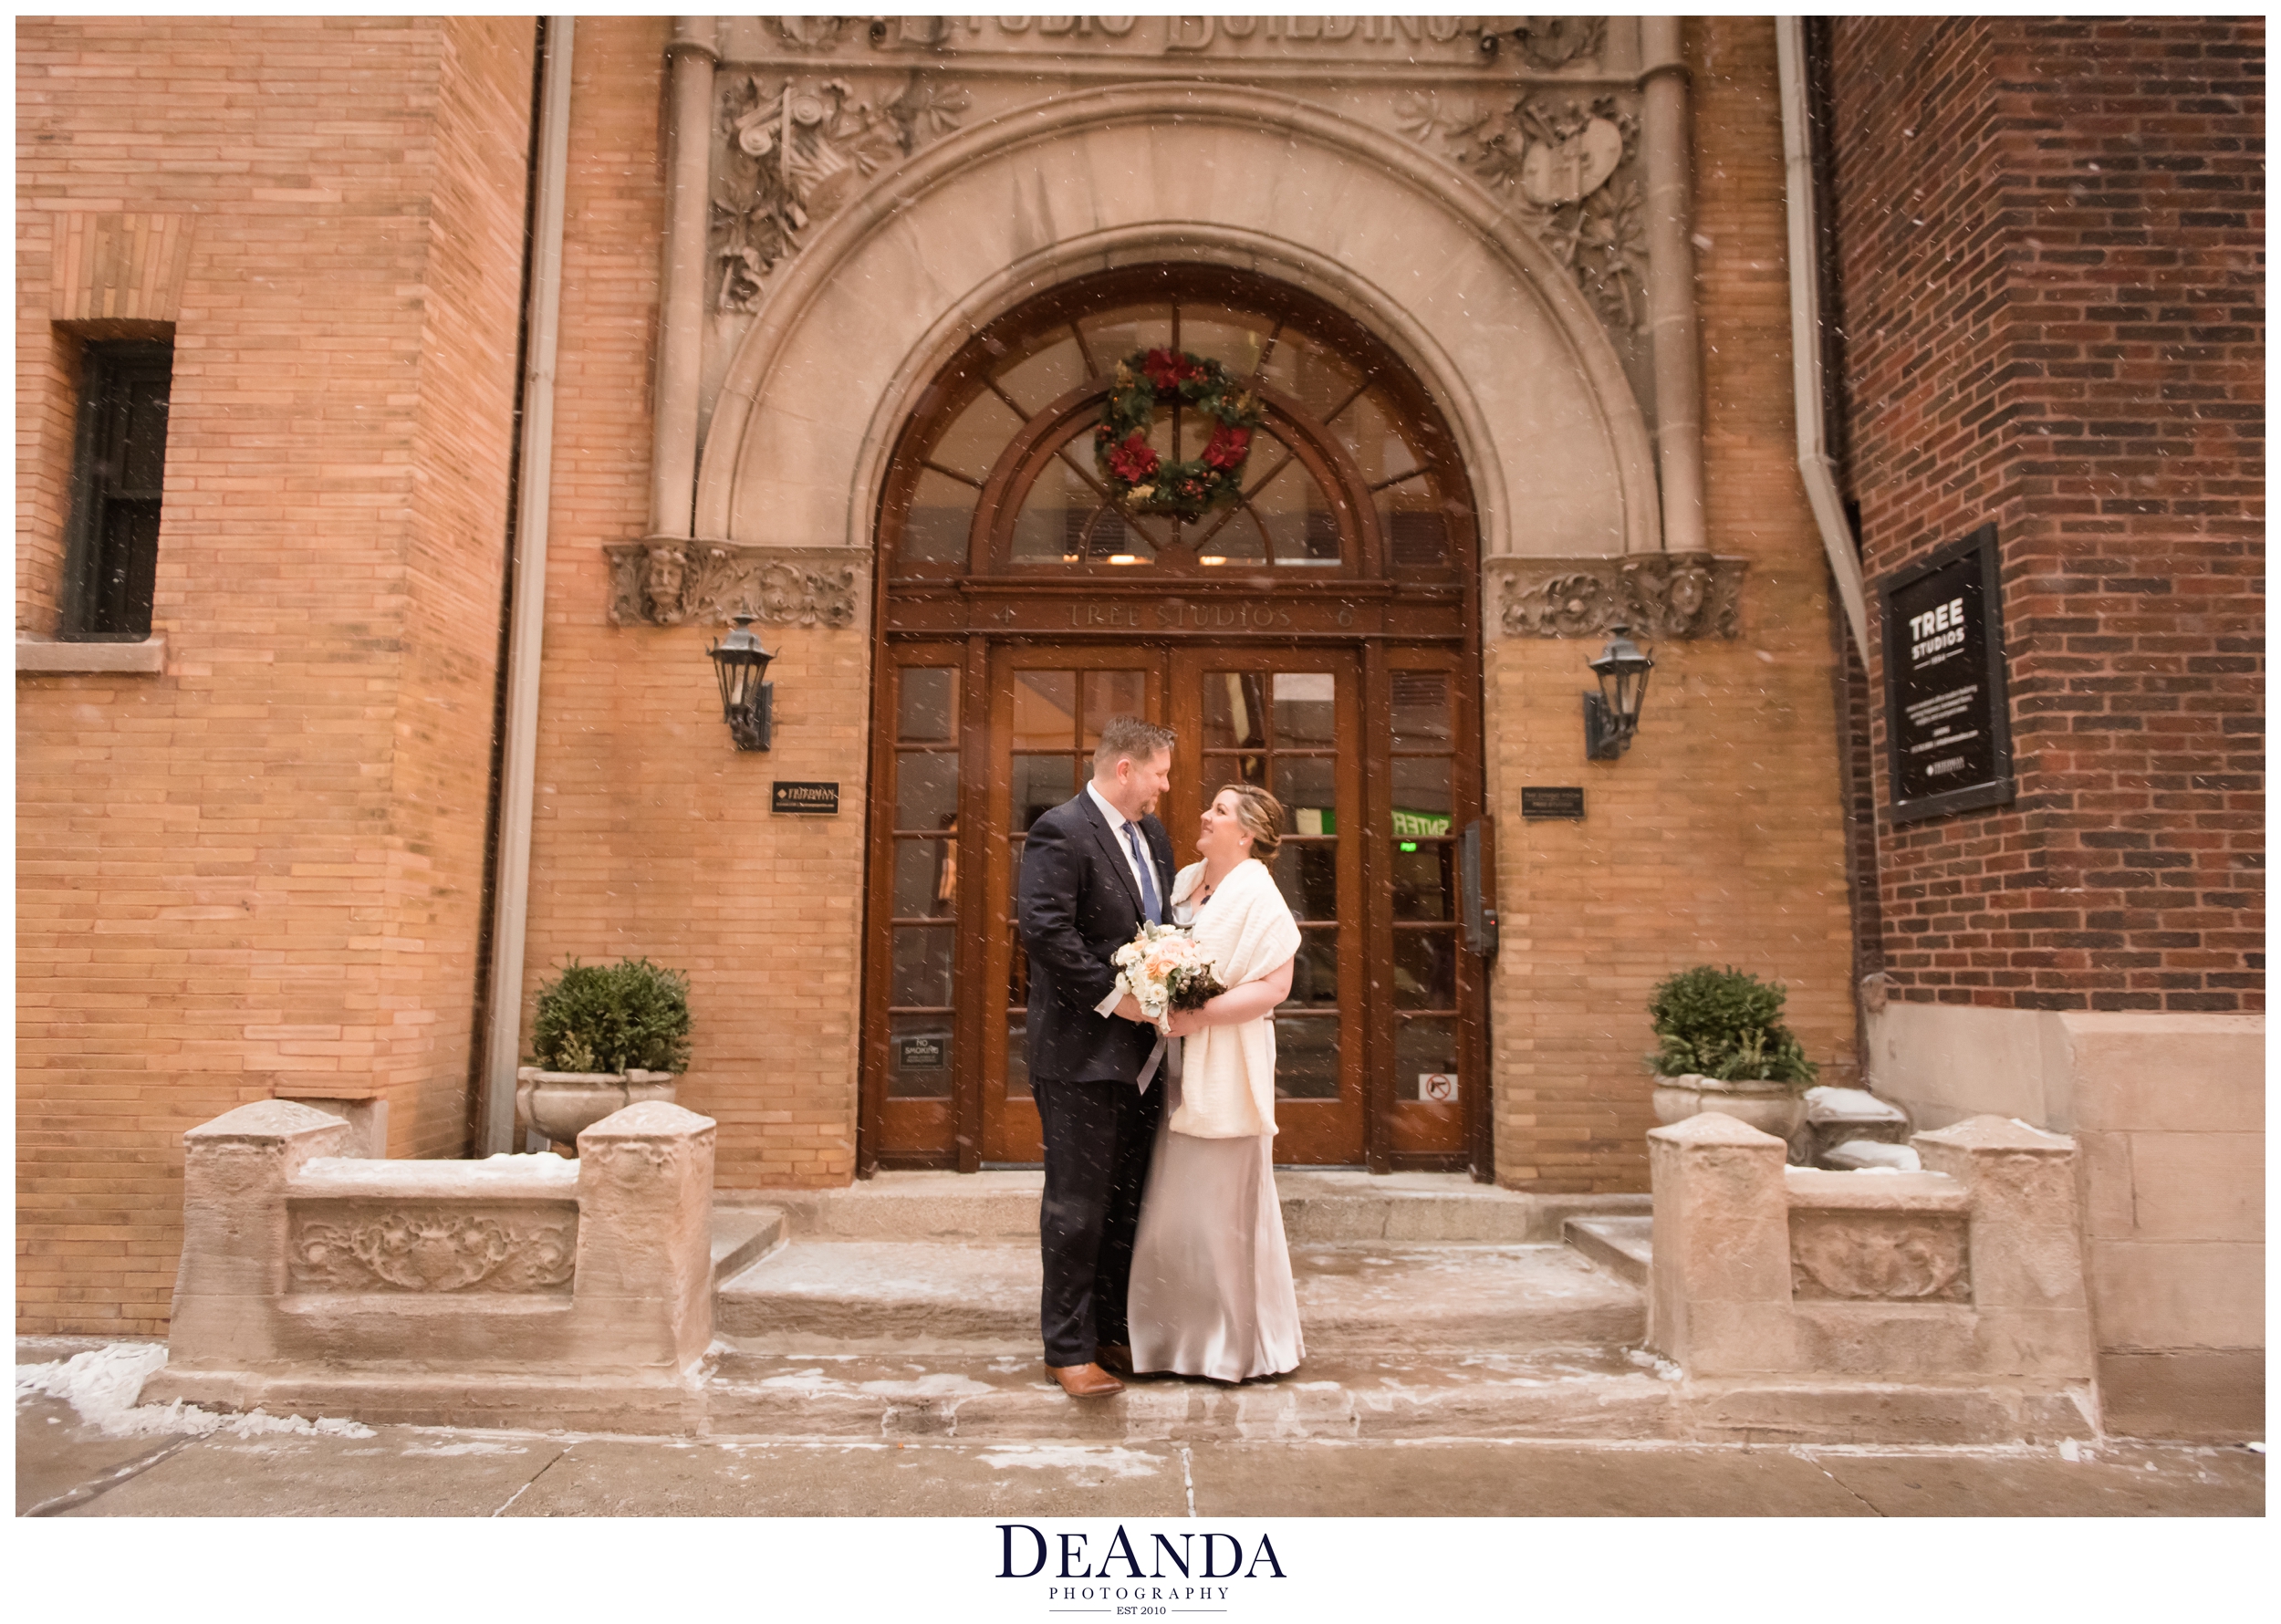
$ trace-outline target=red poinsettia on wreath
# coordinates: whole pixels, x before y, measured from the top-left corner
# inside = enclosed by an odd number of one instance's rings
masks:
[[[1237,499],[1254,433],[1264,422],[1257,397],[1226,371],[1220,362],[1167,348],[1135,352],[1118,364],[1114,387],[1094,432],[1097,463],[1109,484],[1111,500],[1126,513],[1167,515],[1188,522]],[[1213,422],[1213,428],[1201,457],[1166,464],[1145,439],[1158,413],[1170,411],[1178,401]]]

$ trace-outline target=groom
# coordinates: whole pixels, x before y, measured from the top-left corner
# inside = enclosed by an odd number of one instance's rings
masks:
[[[1030,959],[1026,1044],[1028,1072],[1043,1130],[1046,1177],[1040,1223],[1044,1281],[1041,1320],[1047,1365],[1072,1398],[1103,1398],[1122,1390],[1103,1361],[1130,1368],[1127,1292],[1140,1205],[1164,1090],[1134,1086],[1158,1036],[1129,994],[1106,1016],[1096,1013],[1116,980],[1111,955],[1134,936],[1142,920],[1162,923],[1173,869],[1171,841],[1152,810],[1168,787],[1172,732],[1137,718],[1118,715],[1102,725],[1092,779],[1075,797],[1040,817],[1029,828],[1019,879],[1019,925]]]

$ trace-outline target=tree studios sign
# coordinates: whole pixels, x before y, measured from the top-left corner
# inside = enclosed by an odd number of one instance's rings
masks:
[[[1893,817],[1906,821],[2009,802],[2014,798],[1995,526],[1989,523],[1880,588],[1885,649],[1887,720]]]

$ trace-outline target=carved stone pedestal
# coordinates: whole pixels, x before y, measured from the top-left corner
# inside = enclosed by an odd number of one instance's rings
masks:
[[[1913,1140],[1929,1171],[1836,1171],[1784,1166],[1785,1143],[1713,1110],[1649,1133],[1654,1202],[1649,1343],[1684,1371],[1681,1402],[1698,1438],[1786,1437],[1837,1442],[1988,1442],[2094,1435],[2098,1411],[2069,1140],[1988,1116]]]
[[[652,1102],[620,1109],[578,1134],[579,1159],[498,1155],[483,1161],[375,1161],[344,1156],[352,1130],[337,1117],[291,1101],[271,1100],[239,1108],[185,1134],[185,1227],[165,1367],[144,1386],[143,1403],[184,1400],[214,1407],[432,1424],[536,1425],[651,1431],[690,1431],[701,1415],[695,1372],[713,1332],[710,1222],[715,1125],[674,1105]]]

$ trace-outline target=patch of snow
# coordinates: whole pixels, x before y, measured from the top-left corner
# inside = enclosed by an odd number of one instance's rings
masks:
[[[1119,1477],[1144,1477],[1157,1474],[1161,1462],[1145,1452],[1115,1446],[1103,1449],[1079,1445],[1032,1445],[1008,1444],[994,1446],[979,1457],[995,1469],[1018,1467],[1034,1469],[1097,1470]]]
[[[1651,1370],[1660,1380],[1675,1381],[1682,1379],[1683,1372],[1679,1366],[1645,1348],[1625,1349],[1625,1356],[1628,1361],[1645,1369]]]
[[[911,1380],[875,1380],[859,1383],[859,1390],[886,1397],[923,1398],[960,1398],[988,1395],[999,1390],[958,1373],[933,1373]]]
[[[2083,1453],[2077,1441],[2073,1439],[2063,1439],[2058,1445],[2058,1452],[2062,1459],[2071,1463],[2081,1462]]]
[[[1828,1159],[1844,1169],[1861,1171],[1922,1171],[1922,1168],[1919,1153],[1911,1147],[1866,1140],[1856,1139],[1844,1141],[1827,1153]]]
[[[522,1454],[529,1452],[525,1446],[482,1441],[470,1441],[446,1444],[409,1444],[398,1452],[401,1457],[433,1456],[445,1457],[501,1454]]]
[[[342,1418],[320,1418],[313,1421],[297,1415],[277,1418],[259,1410],[235,1416],[220,1414],[177,1400],[164,1406],[135,1404],[145,1381],[166,1364],[167,1349],[161,1343],[121,1343],[82,1352],[68,1360],[16,1368],[16,1399],[45,1395],[68,1401],[82,1420],[111,1437],[161,1434],[226,1435],[245,1438],[283,1433],[362,1438],[376,1436],[372,1429]]]

